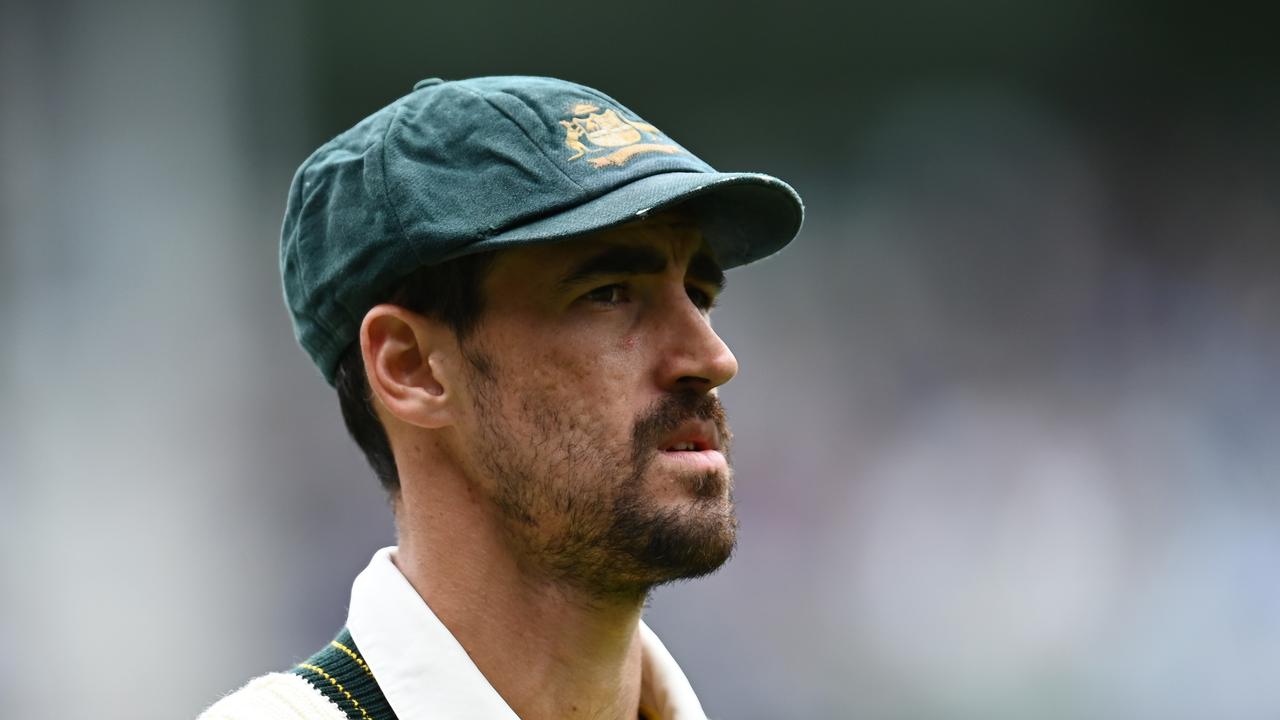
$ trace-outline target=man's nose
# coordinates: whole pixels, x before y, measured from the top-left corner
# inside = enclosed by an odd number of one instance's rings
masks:
[[[681,301],[670,304],[661,321],[663,327],[662,340],[663,357],[660,383],[669,391],[687,390],[707,392],[729,381],[738,372],[738,363],[730,349],[713,329],[707,315],[689,299],[685,291],[680,288]]]

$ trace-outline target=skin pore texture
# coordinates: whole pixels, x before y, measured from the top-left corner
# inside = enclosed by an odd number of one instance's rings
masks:
[[[662,216],[570,241],[501,250],[484,284],[485,304],[479,325],[462,343],[442,324],[393,305],[378,305],[365,316],[360,345],[378,413],[387,429],[402,483],[395,502],[399,541],[396,564],[508,704],[524,720],[563,718],[635,718],[642,688],[638,623],[647,593],[656,584],[710,573],[729,559],[736,535],[728,450],[730,436],[714,389],[737,374],[736,359],[710,326],[709,311],[724,282],[696,227],[673,216]]]

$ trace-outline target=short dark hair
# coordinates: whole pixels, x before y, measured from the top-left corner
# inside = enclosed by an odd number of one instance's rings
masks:
[[[494,251],[463,256],[446,262],[421,268],[408,275],[389,295],[386,301],[441,322],[454,331],[461,342],[477,327],[484,308],[483,284],[492,263]],[[345,351],[337,367],[334,381],[347,431],[363,452],[385,490],[394,495],[400,488],[398,471],[385,429],[376,414],[359,344],[355,342]]]

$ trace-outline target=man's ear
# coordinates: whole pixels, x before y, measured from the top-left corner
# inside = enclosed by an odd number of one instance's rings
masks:
[[[410,425],[427,428],[437,428],[452,424],[452,379],[441,375],[442,364],[438,356],[453,344],[453,332],[442,324],[396,305],[379,304],[367,312],[361,325],[359,341],[369,387],[375,399],[392,415]]]

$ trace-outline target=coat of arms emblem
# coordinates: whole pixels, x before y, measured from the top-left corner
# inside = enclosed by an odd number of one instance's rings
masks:
[[[650,124],[625,118],[614,109],[601,110],[597,105],[583,102],[574,106],[571,111],[571,119],[558,121],[565,129],[565,145],[574,152],[567,160],[572,161],[594,153],[606,152],[607,154],[587,158],[587,162],[596,168],[624,165],[628,160],[636,155],[650,152],[673,153],[682,152],[681,148],[665,139],[657,128]]]

